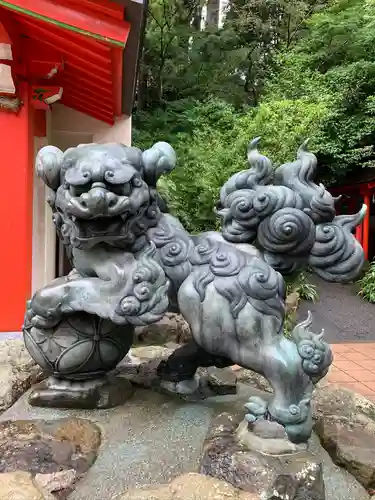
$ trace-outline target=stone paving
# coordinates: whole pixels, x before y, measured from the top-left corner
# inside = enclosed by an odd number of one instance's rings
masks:
[[[328,375],[328,381],[334,383],[344,386],[370,399],[375,400],[375,343],[350,343],[346,344],[337,344],[331,345],[334,355],[334,361]]]

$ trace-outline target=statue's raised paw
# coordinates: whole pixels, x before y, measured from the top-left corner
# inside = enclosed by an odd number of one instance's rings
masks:
[[[35,327],[42,328],[51,328],[57,325],[61,321],[62,317],[61,306],[61,302],[58,303],[47,308],[42,306],[38,302],[38,297],[36,293],[32,300],[28,301],[27,306],[25,318],[25,323],[30,324]]]

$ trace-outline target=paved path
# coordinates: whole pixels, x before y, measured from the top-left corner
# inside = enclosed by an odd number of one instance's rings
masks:
[[[331,344],[342,343],[365,342],[375,342],[375,304],[371,304],[363,300],[357,295],[353,285],[344,285],[325,282],[316,276],[308,275],[308,280],[317,285],[319,294],[319,301],[316,303],[306,302],[302,303],[299,312],[299,319],[305,318],[309,309],[313,315],[313,329],[317,332],[324,328],[326,341]]]

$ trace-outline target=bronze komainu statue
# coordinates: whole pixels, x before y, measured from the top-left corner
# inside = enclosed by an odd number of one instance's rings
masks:
[[[50,202],[57,231],[67,250],[73,269],[68,276],[57,279],[36,293],[27,306],[24,334],[26,346],[33,357],[51,376],[55,389],[79,386],[81,395],[121,361],[132,345],[134,326],[151,324],[161,319],[167,311],[179,311],[190,324],[193,340],[180,348],[159,365],[158,372],[162,380],[175,383],[176,390],[193,391],[198,383],[195,373],[198,367],[214,365],[221,367],[237,364],[263,374],[273,387],[273,397],[269,404],[259,398],[251,398],[247,405],[247,419],[251,422],[259,418],[272,419],[283,425],[290,439],[296,442],[306,441],[311,434],[312,424],[310,402],[314,384],[326,374],[332,361],[331,351],[321,335],[310,332],[311,318],[295,327],[289,339],[283,334],[285,287],[283,276],[307,266],[327,281],[352,281],[361,269],[364,259],[362,248],[351,233],[362,220],[366,206],[356,215],[336,216],[334,199],[324,187],[313,182],[317,158],[302,145],[294,162],[285,164],[274,170],[269,159],[259,153],[256,139],[250,143],[248,154],[249,169],[233,175],[221,189],[218,214],[222,219],[222,231],[190,235],[174,217],[165,211],[165,204],[157,191],[158,178],[175,167],[176,157],[171,145],[161,142],[146,151],[117,144],[80,146],[63,152],[49,145],[40,151],[37,160],[37,172],[52,192]],[[64,404],[64,398],[56,403],[47,391],[37,404]]]

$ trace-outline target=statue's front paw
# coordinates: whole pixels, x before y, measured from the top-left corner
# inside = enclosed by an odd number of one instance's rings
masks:
[[[35,305],[33,300],[27,302],[27,305],[25,319],[25,326],[30,325],[34,327],[41,328],[52,328],[58,324],[61,321],[62,315],[58,307],[49,309],[43,310]]]

